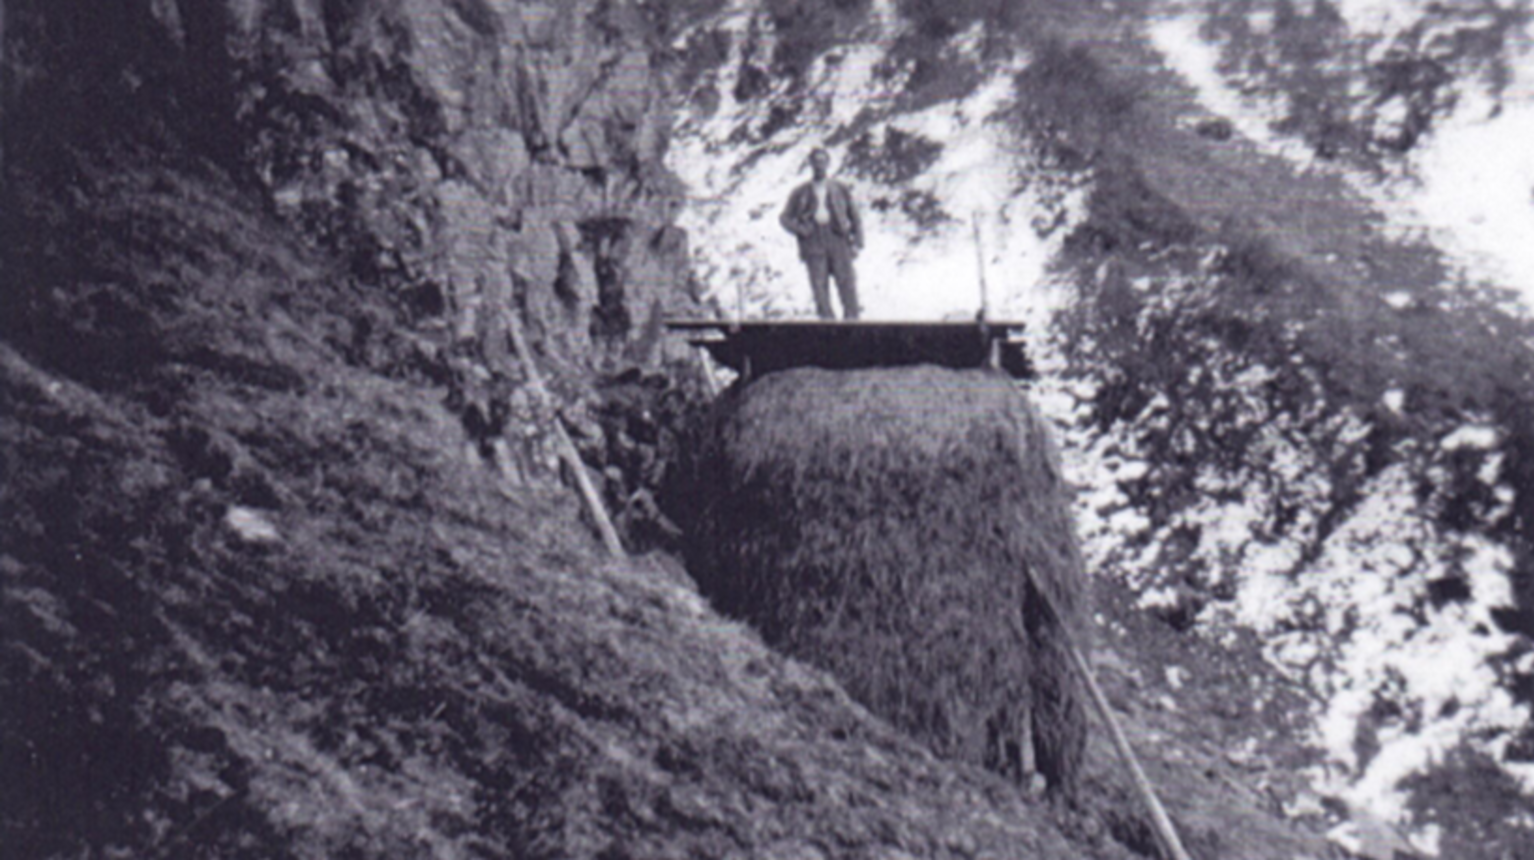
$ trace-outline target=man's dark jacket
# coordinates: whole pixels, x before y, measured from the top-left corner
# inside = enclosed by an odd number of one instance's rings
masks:
[[[801,185],[792,192],[780,218],[781,225],[798,238],[800,257],[804,259],[829,253],[819,226],[816,222],[817,201],[812,181]],[[861,220],[849,190],[844,184],[834,180],[827,180],[827,203],[830,209],[830,231],[854,247],[861,247],[863,240]]]

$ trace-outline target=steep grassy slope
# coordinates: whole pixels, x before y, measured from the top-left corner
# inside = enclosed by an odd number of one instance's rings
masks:
[[[1334,172],[1299,173],[1247,143],[1192,133],[1207,116],[1137,37],[1100,41],[1091,22],[1072,29],[1082,48],[1047,52],[1022,78],[1023,119],[1047,144],[1097,174],[1088,216],[1064,260],[1085,300],[1063,318],[1070,377],[1087,385],[1079,413],[1082,450],[1116,463],[1121,475],[1094,503],[1106,528],[1101,563],[1115,569],[1173,626],[1226,640],[1232,627],[1260,633],[1266,657],[1316,696],[1308,742],[1330,752],[1307,769],[1316,784],[1351,805],[1358,820],[1392,809],[1429,835],[1419,843],[1455,856],[1523,856],[1528,825],[1516,811],[1527,802],[1511,779],[1485,764],[1492,759],[1527,770],[1530,646],[1533,427],[1534,327],[1457,284],[1433,248],[1387,239],[1379,216]],[[1121,104],[1112,122],[1101,122],[1103,104]],[[1457,801],[1467,791],[1481,799],[1471,806]]]
[[[1266,634],[1268,657],[1322,696],[1314,738],[1333,749],[1324,780],[1359,805],[1390,795],[1391,775],[1438,768],[1484,799],[1477,813],[1443,793],[1440,779],[1412,781],[1409,818],[1447,834],[1441,849],[1457,856],[1496,856],[1525,842],[1518,790],[1482,763],[1486,754],[1525,770],[1529,759],[1531,532],[1534,327],[1456,284],[1433,249],[1387,240],[1374,213],[1337,177],[1321,171],[1299,176],[1240,142],[1224,143],[1186,133],[1197,117],[1177,82],[1144,73],[1149,64],[1133,40],[1092,48],[1109,74],[1106,85],[1136,92],[1138,105],[1115,130],[1092,139],[1101,164],[1125,164],[1132,179],[1181,215],[1171,231],[1155,209],[1100,184],[1088,235],[1073,264],[1092,274],[1079,280],[1090,299],[1070,321],[1077,372],[1097,380],[1087,420],[1103,432],[1092,445],[1150,468],[1119,483],[1121,502],[1143,515],[1138,540],[1108,554],[1140,587],[1162,594],[1173,622],[1217,628],[1229,618]],[[1457,724],[1464,740],[1459,748],[1437,746],[1432,723]],[[1402,617],[1414,618],[1411,634],[1390,633]],[[1071,102],[1083,95],[1078,87],[1058,90]]]
[[[462,457],[463,431],[440,406],[441,390],[403,384],[350,367],[276,310],[262,377],[205,362],[181,366],[190,388],[167,409],[48,372],[7,346],[0,347],[5,401],[4,698],[4,839],[11,856],[146,855],[171,856],[847,856],[900,850],[918,856],[1077,856],[1006,785],[940,765],[853,706],[832,682],[772,655],[745,631],[710,614],[678,571],[661,561],[614,565],[600,559],[563,494],[503,495],[491,473]],[[210,357],[232,355],[228,328],[210,327],[200,339]],[[272,224],[242,224],[270,237]]]

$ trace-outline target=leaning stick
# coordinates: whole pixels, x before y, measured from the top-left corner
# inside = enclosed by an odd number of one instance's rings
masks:
[[[1159,799],[1111,708],[1105,694],[1096,679],[1090,665],[1077,645],[1069,627],[1029,569],[1024,569],[1043,605],[1057,626],[1073,666],[1084,682],[1097,712],[1108,729],[1116,751],[1130,774],[1135,790],[1150,816],[1153,829],[1166,860],[1192,860],[1183,845],[1169,816]]]
[[[1158,840],[1168,860],[1192,860],[1180,840],[1171,819],[1160,802],[1151,783],[1140,764],[1121,727],[1111,711],[1106,697],[1085,658],[1067,633],[1066,645],[1073,663],[1088,688],[1092,700],[1099,714],[1108,728],[1116,750],[1129,771],[1136,790],[1150,817]]]
[[[618,534],[586,470],[585,465],[567,432],[556,410],[552,396],[544,383],[541,373],[528,346],[519,321],[514,313],[503,307],[502,314],[517,354],[521,358],[529,380],[529,387],[534,397],[552,418],[551,422],[559,455],[571,473],[608,553],[616,558],[624,558],[626,553]]]

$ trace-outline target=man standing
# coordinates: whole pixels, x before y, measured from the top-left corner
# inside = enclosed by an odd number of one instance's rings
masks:
[[[817,148],[809,155],[814,178],[792,192],[780,218],[781,226],[797,237],[800,256],[807,267],[817,313],[821,319],[835,319],[830,299],[828,279],[834,276],[846,320],[858,320],[860,312],[853,261],[864,243],[860,218],[850,192],[844,184],[829,178],[830,155],[824,148]]]

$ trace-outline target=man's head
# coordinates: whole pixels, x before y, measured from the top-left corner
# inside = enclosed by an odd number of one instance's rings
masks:
[[[817,180],[825,179],[828,175],[831,159],[829,152],[823,148],[816,148],[811,153],[809,157],[809,162]]]

